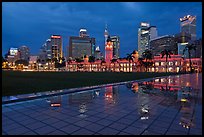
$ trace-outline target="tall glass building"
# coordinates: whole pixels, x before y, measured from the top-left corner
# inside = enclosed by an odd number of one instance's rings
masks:
[[[150,49],[150,40],[156,38],[157,36],[157,28],[154,26],[150,26],[150,24],[148,23],[143,22],[140,25],[139,29],[138,27],[138,49],[139,57],[142,57],[142,53],[147,49]]]
[[[95,42],[95,38],[86,37],[82,37],[72,36],[69,38],[69,57],[72,57],[73,59],[76,58],[80,58],[86,56],[84,55],[90,56],[94,56]]]
[[[113,42],[113,57],[115,58],[119,58],[120,56],[119,50],[120,48],[120,40],[119,36],[112,36],[110,37],[112,42]]]
[[[52,55],[52,58],[57,58],[59,61],[60,56],[62,58],[63,57],[62,48],[62,37],[59,35],[52,35],[51,38],[51,49],[52,53],[51,51]]]
[[[181,32],[185,32],[191,35],[191,40],[194,40],[192,41],[196,40],[196,16],[186,15],[188,16],[184,16],[183,18],[180,18],[180,24]]]

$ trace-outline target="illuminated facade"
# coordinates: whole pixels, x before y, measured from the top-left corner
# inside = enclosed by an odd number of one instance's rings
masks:
[[[63,57],[62,44],[62,36],[58,35],[52,35],[51,38],[51,48],[52,58],[58,58],[56,59],[60,60],[58,59]]]
[[[184,16],[183,18],[180,18],[180,22],[181,32],[185,32],[191,35],[191,40],[194,40],[192,41],[196,40],[196,16],[186,15],[188,16]]]
[[[105,61],[107,62],[111,62],[111,61],[113,58],[113,43],[110,38],[111,37],[108,37],[105,48]]]
[[[134,60],[133,62],[129,62],[128,60],[124,59],[117,59],[117,62],[103,62],[100,60],[96,60],[96,61],[92,63],[88,62],[88,58],[87,61],[82,62],[78,63],[74,61],[71,62],[66,64],[66,71],[74,71],[72,72],[78,71],[82,71],[82,72],[86,71],[91,72],[91,71],[98,72],[107,72],[105,71],[114,72],[145,72],[145,68],[143,65],[142,66],[138,60]],[[171,55],[171,58],[168,58],[167,67],[167,72],[189,72],[190,70],[189,61],[188,59],[184,59],[180,56],[182,55]],[[163,57],[160,55],[158,56],[154,56],[153,62],[153,66],[148,68],[148,72],[166,72],[166,60],[164,55],[164,58],[160,58]],[[202,72],[202,59],[200,58],[193,58],[191,59],[192,63],[192,66],[196,72]],[[138,53],[134,55],[138,57]]]
[[[147,23],[142,22],[140,25],[140,26],[138,30],[138,48],[139,56],[142,57],[142,53],[147,49],[150,49],[150,40],[151,40],[157,37],[157,30],[155,26],[151,26],[149,25],[151,24]]]

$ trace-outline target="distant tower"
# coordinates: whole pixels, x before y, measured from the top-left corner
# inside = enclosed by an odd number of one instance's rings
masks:
[[[109,33],[108,35],[107,25],[106,23],[104,35],[105,39],[105,43],[104,43],[106,47],[106,43],[108,38]]]

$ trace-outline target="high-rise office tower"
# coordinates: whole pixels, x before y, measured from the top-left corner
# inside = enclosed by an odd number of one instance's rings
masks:
[[[84,35],[78,37],[76,36],[71,36],[69,39],[69,57],[76,58],[80,58],[86,56],[84,55],[90,56],[94,56],[95,46],[95,38],[90,38],[86,33],[86,36]],[[81,31],[82,32],[85,30]],[[83,34],[85,34],[84,32]]]
[[[30,53],[30,49],[26,46],[24,45],[18,48],[18,49],[20,53],[20,59],[22,59],[28,61],[29,61]]]
[[[184,16],[183,18],[180,18],[180,22],[181,32],[185,32],[191,35],[191,40],[194,40],[192,41],[196,40],[196,16],[186,15],[188,16]]]
[[[150,40],[156,38],[157,36],[157,30],[155,26],[150,26],[150,24],[148,23],[142,22],[140,25],[139,29],[138,30],[138,49],[139,57],[142,57],[142,53],[147,49],[150,49]]]
[[[60,56],[62,58],[63,57],[62,46],[62,36],[58,35],[52,35],[51,38],[51,48],[52,58],[57,58],[59,61]]]
[[[119,36],[112,36],[110,37],[113,44],[113,57],[115,58],[119,58],[120,56],[119,50],[120,48],[120,40]]]

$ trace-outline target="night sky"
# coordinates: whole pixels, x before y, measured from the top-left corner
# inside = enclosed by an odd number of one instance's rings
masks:
[[[86,28],[90,37],[96,37],[96,45],[99,45],[101,50],[104,51],[104,35],[105,23],[108,23],[108,30],[110,35],[118,35],[120,38],[120,53],[121,57],[125,57],[127,53],[131,53],[133,50],[137,50],[137,41],[138,29],[140,22],[147,21],[152,25],[157,27],[158,33],[159,36],[166,35],[172,35],[180,32],[180,25],[179,18],[189,14],[197,16],[197,39],[202,37],[202,2],[179,2],[181,3],[173,2],[20,2],[2,2],[2,56],[6,53],[10,47],[18,47],[22,45],[25,45],[29,47],[32,55],[36,55],[39,53],[39,49],[52,34],[58,34],[63,36],[63,52],[65,52],[70,36],[78,36],[80,28]]]

